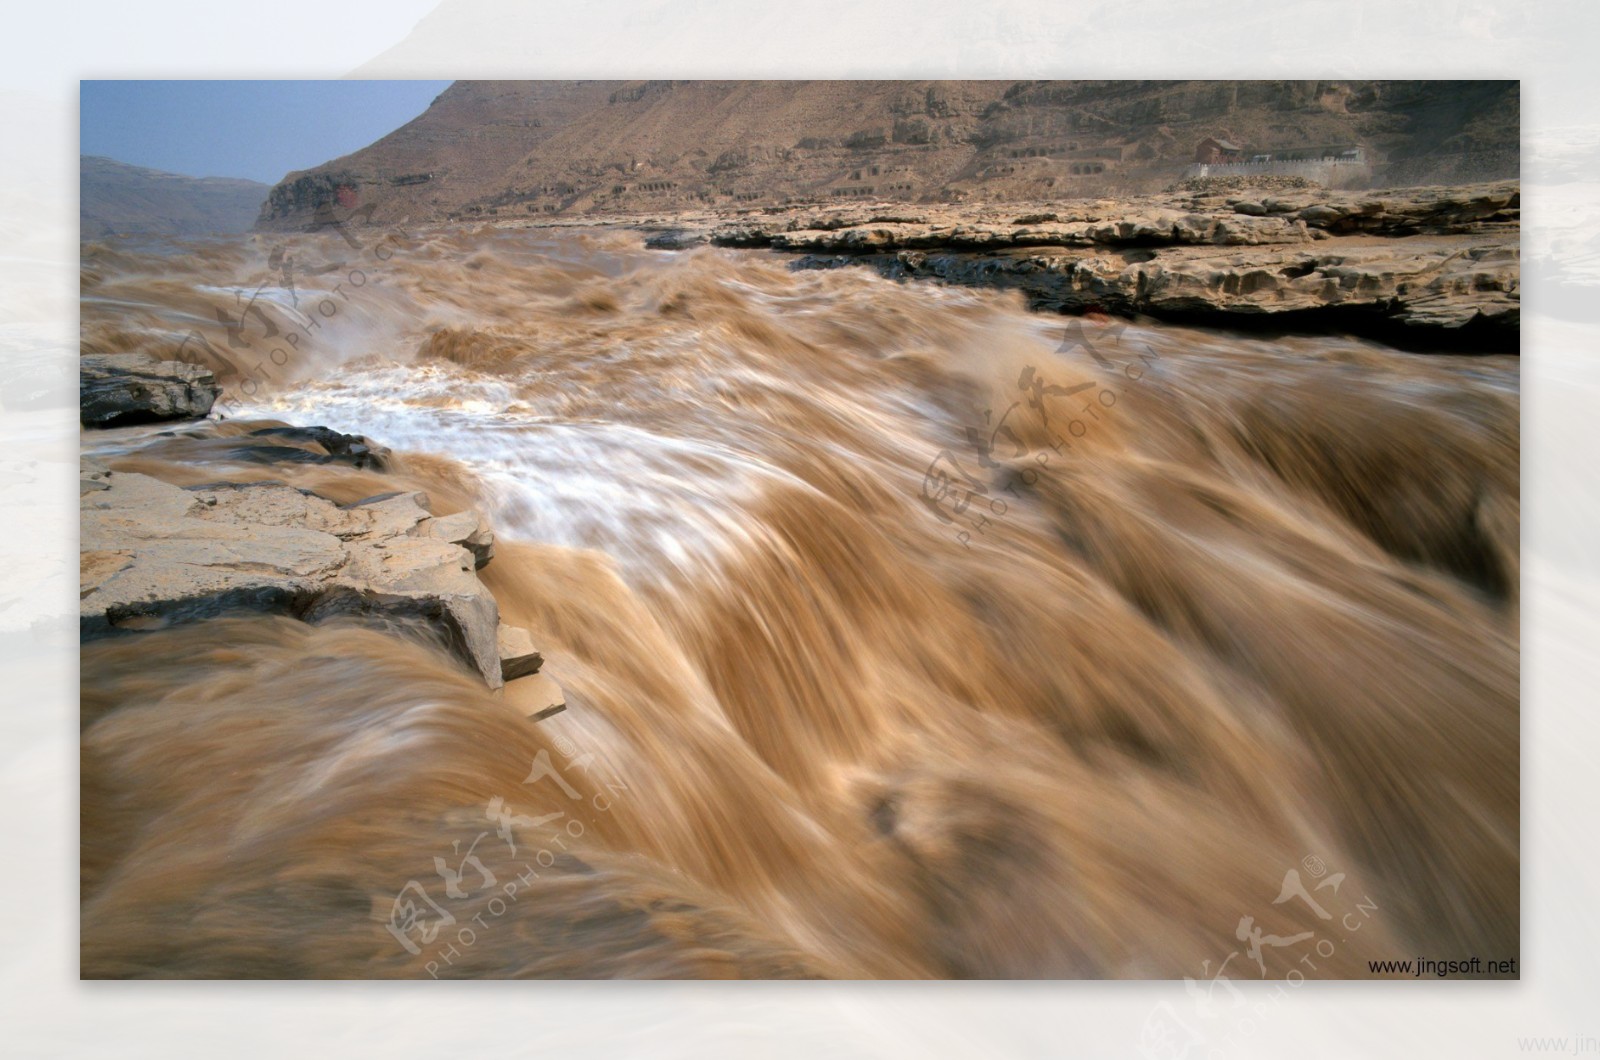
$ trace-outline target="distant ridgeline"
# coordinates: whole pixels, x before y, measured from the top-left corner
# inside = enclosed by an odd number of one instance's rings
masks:
[[[270,190],[267,184],[236,178],[196,178],[130,165],[99,156],[80,156],[80,239],[135,235],[194,236],[245,232],[251,229]]]
[[[655,213],[677,210],[859,200],[913,202],[1032,200],[1151,192],[1198,173],[1289,174],[1342,186],[1472,182],[1518,176],[1520,92],[1518,82],[1287,81],[970,81],[860,82],[800,81],[460,82],[453,84],[418,118],[361,151],[290,176],[271,190],[257,224],[267,229],[306,227],[355,202],[373,222]]]

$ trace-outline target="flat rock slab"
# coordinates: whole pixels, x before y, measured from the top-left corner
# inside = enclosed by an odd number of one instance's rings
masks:
[[[145,475],[115,472],[86,459],[80,469],[80,635],[84,640],[207,619],[238,610],[291,615],[311,622],[348,615],[376,620],[415,619],[440,632],[449,648],[479,673],[491,689],[503,686],[497,602],[475,575],[476,557],[466,548],[426,532],[433,520],[423,493],[398,493],[342,507],[324,498],[279,483],[229,484],[183,489]]]
[[[168,420],[197,419],[207,416],[221,391],[210,368],[175,360],[160,360],[142,353],[80,356],[80,421],[88,427],[113,427]]]
[[[498,630],[497,639],[502,678],[507,682],[538,673],[543,663],[543,656],[534,646],[531,636],[525,629],[501,624]]]
[[[457,545],[469,551],[474,556],[475,568],[480,569],[489,563],[494,554],[494,536],[487,523],[478,512],[469,510],[429,520],[422,528],[422,532],[435,539]]]

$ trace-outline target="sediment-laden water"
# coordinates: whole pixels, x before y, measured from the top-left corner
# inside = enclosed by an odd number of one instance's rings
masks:
[[[427,490],[437,513],[478,506],[497,529],[498,555],[482,572],[506,620],[532,630],[570,707],[535,725],[426,638],[256,615],[84,644],[82,659],[82,973],[88,976],[701,976],[1258,977],[1366,975],[1368,959],[1518,953],[1518,362],[1512,357],[1419,356],[1339,337],[1274,338],[1028,313],[1014,294],[891,283],[864,270],[796,272],[761,252],[645,252],[636,234],[358,233],[181,245],[85,245],[82,342],[86,351],[144,350],[210,362],[231,385],[211,427],[85,432],[85,446],[113,464],[180,483],[282,479],[344,503],[402,487]],[[227,441],[264,420],[358,432],[397,451],[393,471],[235,462]]]

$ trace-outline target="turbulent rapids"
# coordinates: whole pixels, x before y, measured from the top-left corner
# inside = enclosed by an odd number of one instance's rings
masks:
[[[423,628],[387,629],[247,614],[84,643],[82,655],[82,969],[84,976],[1194,977],[1366,976],[1369,959],[1518,955],[1518,360],[1409,354],[1351,338],[1261,336],[1029,313],[1015,294],[892,282],[861,269],[798,273],[762,251],[645,251],[637,234],[456,231],[358,238],[340,233],[174,245],[84,246],[82,349],[206,360],[228,386],[219,422],[84,433],[98,460],[178,484],[280,480],[343,504],[404,488],[425,490],[438,513],[479,508],[499,535],[497,556],[481,573],[506,620],[531,630],[569,709],[537,724],[515,709],[517,683],[493,694]],[[262,424],[323,425],[393,447],[390,469],[234,460],[229,440]]]

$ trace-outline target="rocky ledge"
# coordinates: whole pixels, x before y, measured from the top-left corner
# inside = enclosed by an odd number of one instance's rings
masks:
[[[384,626],[396,620],[414,620],[437,632],[447,647],[495,689],[511,679],[537,674],[542,660],[526,631],[501,625],[496,601],[474,572],[493,556],[493,535],[475,511],[434,518],[424,493],[389,493],[344,506],[282,483],[216,484],[184,489],[143,474],[118,472],[86,457],[81,462],[80,635],[85,640],[170,626],[242,611],[291,615],[311,623],[346,616]],[[560,708],[559,689],[541,716]]]
[[[1212,187],[1202,184],[1162,196],[1064,203],[914,206],[871,205],[832,209],[780,208],[740,216],[696,215],[644,227],[648,245],[667,250],[705,242],[729,247],[763,247],[797,255],[797,268],[868,265],[891,277],[1018,289],[1035,308],[1073,312],[1096,310],[1217,324],[1268,323],[1279,327],[1338,328],[1377,333],[1397,342],[1515,352],[1520,318],[1520,195],[1515,183],[1354,193],[1311,188]]]
[[[80,359],[80,421],[88,427],[114,427],[169,420],[205,418],[221,391],[210,368],[175,360],[160,360],[142,353],[84,354]]]

